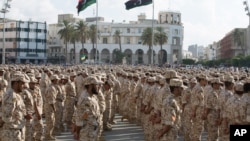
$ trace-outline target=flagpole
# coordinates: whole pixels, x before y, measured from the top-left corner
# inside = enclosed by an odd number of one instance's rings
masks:
[[[153,58],[154,54],[153,50],[154,42],[154,0],[152,0],[152,41],[151,54],[151,64],[154,64],[154,56]]]
[[[95,58],[95,62],[96,64],[98,57],[97,59],[98,50],[97,52],[97,47],[98,33],[98,18],[97,20],[98,16],[98,0],[96,0],[96,49]]]

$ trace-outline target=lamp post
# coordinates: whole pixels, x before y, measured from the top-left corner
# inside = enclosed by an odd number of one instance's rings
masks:
[[[247,0],[245,0],[243,1],[243,5],[245,5],[245,10],[247,13],[246,14],[249,17],[249,25],[248,25],[248,36],[250,36],[250,11],[249,11],[249,6]],[[249,37],[247,37],[248,39],[246,43],[248,42],[249,43],[250,42]],[[247,53],[248,53],[248,50],[247,50]],[[248,47],[249,45],[247,44]],[[249,40],[249,41],[248,40]]]
[[[5,64],[5,14],[9,11],[6,9],[10,8],[10,6],[9,2],[11,2],[11,0],[6,0],[4,3],[3,7],[0,11],[2,14],[3,12],[3,40],[2,55],[2,64]]]

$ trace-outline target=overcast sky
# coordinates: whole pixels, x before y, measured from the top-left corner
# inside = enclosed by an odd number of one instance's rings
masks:
[[[182,22],[184,26],[184,44],[183,46],[186,50],[189,45],[196,44],[206,46],[214,41],[218,41],[227,33],[233,29],[237,27],[243,28],[247,27],[249,23],[249,19],[244,10],[243,0],[170,0],[155,0],[155,17],[156,19],[159,11],[164,11],[169,10],[180,11],[182,15]],[[57,23],[57,14],[63,14],[67,13],[74,14],[75,17],[84,18],[88,17],[95,16],[94,12],[96,8],[95,4],[89,7],[84,11],[81,12],[78,17],[76,7],[78,0],[11,0],[11,7],[10,12],[6,14],[6,18],[11,18],[19,20],[27,20],[31,19],[34,21],[38,21],[42,22],[47,21],[47,23]],[[152,18],[152,5],[149,5],[129,10],[130,11],[125,10],[125,6],[124,3],[128,0],[98,0],[99,12],[99,16],[105,17],[105,21],[110,22],[113,20],[116,22],[122,22],[123,20],[127,21],[125,22],[137,20],[137,16],[141,13],[146,13],[147,18]],[[0,14],[0,17],[3,17],[3,14]],[[2,4],[4,0],[1,0]]]

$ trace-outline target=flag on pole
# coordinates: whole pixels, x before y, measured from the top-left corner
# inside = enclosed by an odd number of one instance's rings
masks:
[[[82,11],[84,10],[89,6],[97,2],[95,1],[97,0],[79,0],[77,7],[78,13],[78,14]]]
[[[86,59],[86,55],[82,54],[84,55],[81,55],[81,59],[80,57],[81,61],[84,61]]]
[[[152,3],[152,0],[130,0],[125,3],[126,9],[127,10],[129,10],[136,7],[147,5]]]

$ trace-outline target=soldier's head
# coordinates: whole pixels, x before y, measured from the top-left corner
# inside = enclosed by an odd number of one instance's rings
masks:
[[[191,89],[193,89],[197,83],[197,82],[196,78],[192,78],[190,81],[189,85]]]
[[[75,72],[71,72],[70,75],[70,80],[73,81],[74,81],[75,77],[76,77],[76,73]]]
[[[171,79],[170,81],[170,85],[169,83],[171,93],[172,93],[176,96],[180,96],[182,92],[184,87],[186,86],[183,85],[183,81],[179,79],[173,78],[175,79]]]
[[[220,89],[220,87],[222,83],[219,78],[214,78],[210,80],[212,88],[216,90]]]
[[[58,75],[55,75],[55,74],[51,76],[50,79],[53,85],[54,83],[54,85],[58,84],[60,77],[59,79]]]
[[[244,84],[240,82],[239,82],[235,84],[235,94],[240,95],[238,96],[242,96],[242,95],[244,92]]]
[[[98,95],[98,87],[97,89],[98,85],[99,85],[103,83],[103,82],[99,80],[95,77],[94,76],[90,76],[86,78],[85,83],[85,87],[87,91],[90,95],[94,95],[92,94],[97,95]]]
[[[114,85],[114,83],[110,80],[108,80],[104,82],[104,86],[103,84],[105,90],[110,90],[110,87],[111,89]]]
[[[29,83],[30,79],[29,81],[29,78],[25,77],[25,76],[24,74],[20,72],[17,72],[12,76],[11,81],[11,86],[14,91],[18,93],[22,92],[23,88],[24,90],[24,85],[25,83]]]
[[[244,90],[245,93],[249,93],[250,91],[250,78],[249,77],[245,79],[244,88],[243,86]]]
[[[198,80],[201,86],[206,86],[208,82],[208,77],[206,75],[202,74],[201,74],[198,76],[199,80]]]
[[[37,80],[35,77],[30,77],[29,88],[33,90],[34,90],[35,87],[38,81]]]
[[[3,68],[0,68],[0,76],[4,76],[3,75],[5,71]]]
[[[233,90],[234,88],[235,80],[234,82],[234,77],[230,75],[226,75],[224,78],[224,84],[226,89],[229,90]]]

